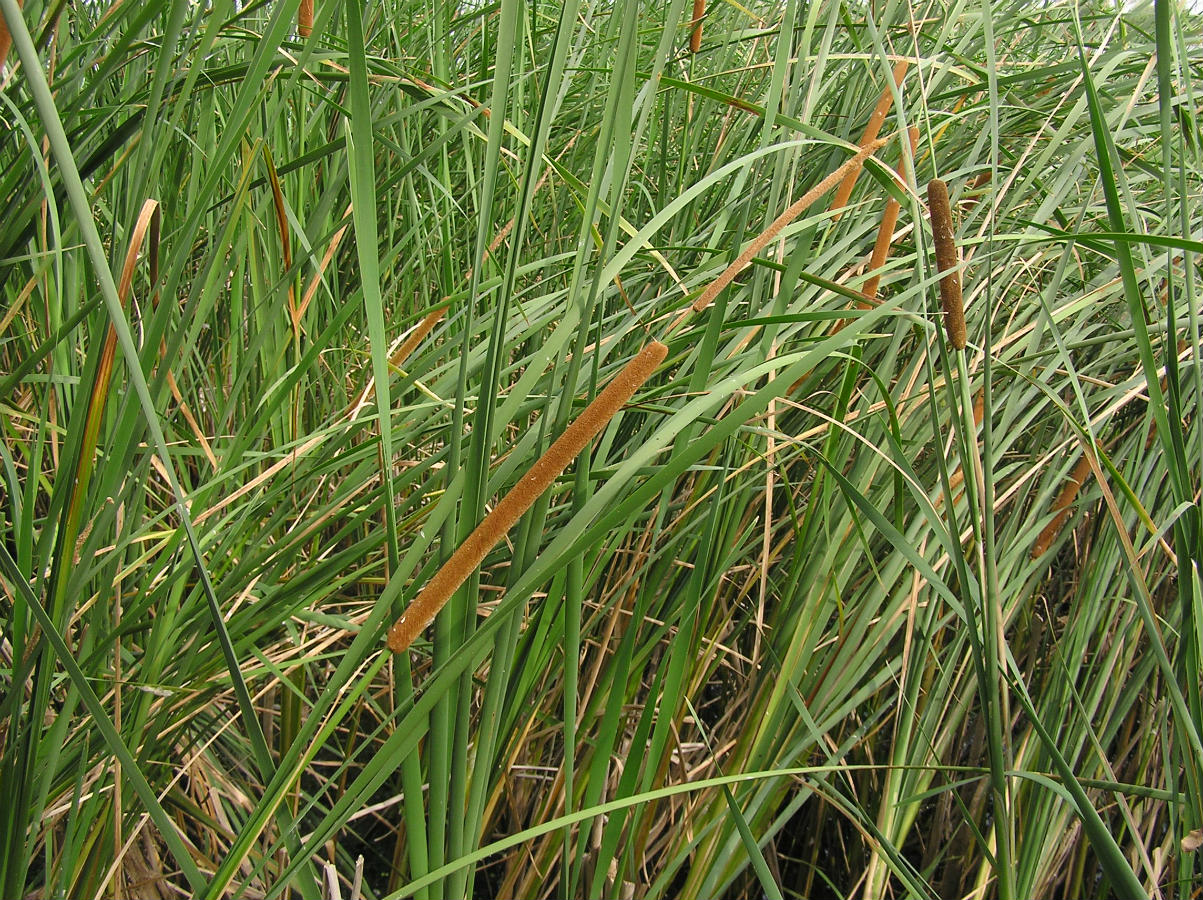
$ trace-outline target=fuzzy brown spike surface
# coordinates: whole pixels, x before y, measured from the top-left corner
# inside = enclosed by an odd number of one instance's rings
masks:
[[[706,7],[706,0],[694,0],[693,9],[692,26],[690,38],[690,53],[695,54],[700,51],[702,42],[702,21],[705,15]]]
[[[2,69],[6,60],[11,47],[11,33],[3,14],[0,14],[0,69]],[[24,0],[17,0],[18,9],[23,8]]]
[[[940,273],[940,292],[948,340],[955,350],[964,350],[967,343],[967,335],[961,285],[948,189],[944,181],[934,178],[928,185],[928,202],[938,269]]]
[[[622,370],[566,429],[464,541],[427,584],[388,632],[388,646],[395,653],[404,653],[420,633],[435,617],[452,595],[480,565],[490,550],[502,539],[521,517],[657,369],[667,355],[667,346],[654,340],[625,366]]]

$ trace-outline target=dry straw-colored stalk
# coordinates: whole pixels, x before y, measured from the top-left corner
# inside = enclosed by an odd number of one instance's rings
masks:
[[[1041,532],[1031,550],[1031,559],[1037,559],[1048,551],[1070,515],[1072,506],[1092,469],[1088,454],[1083,454],[1074,467],[1068,481],[1064,484],[1053,503],[1053,510],[1056,514],[1053,519]]]
[[[877,104],[862,135],[859,145],[863,148],[876,140],[883,124],[893,105],[893,92],[887,84],[882,91]],[[860,172],[859,167],[846,173],[828,209],[835,211],[835,219],[839,217],[850,198]],[[909,65],[909,60],[903,59],[896,63],[893,72],[894,85],[900,89]]]
[[[485,557],[554,481],[655,371],[667,356],[667,346],[653,340],[619,373],[569,426],[463,542],[422,590],[389,631],[388,646],[395,653],[404,653],[420,633],[435,617],[452,595],[482,563]]]
[[[297,15],[298,25],[298,33],[301,38],[307,38],[311,34],[314,16],[314,4],[313,0],[301,0]]]
[[[963,350],[967,343],[967,336],[957,255],[948,190],[945,181],[934,179],[928,183],[928,201],[938,269],[940,273],[940,293],[948,339],[954,350]]]
[[[693,8],[692,27],[690,38],[690,52],[694,54],[700,52],[702,41],[702,21],[705,15],[706,7],[706,0],[694,0]]]

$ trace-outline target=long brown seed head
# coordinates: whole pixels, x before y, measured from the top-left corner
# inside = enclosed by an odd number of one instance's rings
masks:
[[[1031,550],[1031,558],[1036,559],[1043,555],[1050,547],[1071,514],[1071,508],[1092,469],[1089,456],[1085,453],[1077,462],[1068,480],[1062,487],[1053,503],[1053,510],[1056,514],[1053,519],[1041,532]]]
[[[428,314],[414,331],[402,344],[390,359],[390,364],[398,367],[414,351],[446,313],[448,307],[444,306]]]
[[[0,69],[4,68],[3,67],[11,47],[11,33],[3,14],[0,14]],[[18,0],[17,4],[19,8],[23,8],[24,0]]]
[[[881,279],[881,270],[887,260],[893,235],[900,211],[900,203],[891,196],[887,201],[869,264],[870,275],[861,290],[871,300],[876,298]],[[912,157],[915,152],[919,136],[918,128],[912,125],[908,130]],[[901,183],[905,184],[904,163],[904,154],[900,154],[899,161],[895,169]]]
[[[301,0],[298,12],[298,33],[301,38],[306,38],[311,34],[314,16],[314,0]]]
[[[882,90],[877,104],[866,126],[859,144],[862,148],[876,140],[883,124],[893,105],[893,93],[888,85]],[[829,208],[834,211],[836,220],[842,213],[843,207],[847,205],[861,170],[855,167],[846,174],[837,191]],[[894,85],[900,89],[910,62],[904,58],[896,63],[893,72]]]
[[[698,53],[701,49],[702,37],[702,21],[705,15],[706,5],[706,0],[694,0],[693,8],[692,27],[690,39],[690,52],[694,54]]]
[[[940,293],[948,339],[954,350],[963,350],[967,343],[967,335],[957,254],[947,185],[941,179],[934,179],[928,183],[928,199],[938,270],[941,274],[940,283]]]
[[[870,299],[876,298],[881,279],[881,270],[887,259],[891,242],[900,211],[900,204],[891,196],[887,201],[880,225],[868,269],[872,273],[861,290]]]
[[[812,204],[835,186],[848,172],[860,168],[872,153],[887,143],[887,139],[877,139],[864,147],[785,210],[747,246],[737,259],[706,287],[692,305],[693,312],[702,312],[718,295],[755,257],[765,247],[786,227]]]
[[[441,609],[452,595],[477,568],[491,549],[498,543],[520,518],[654,372],[667,356],[667,346],[654,340],[625,366],[622,370],[565,430],[512,489],[505,495],[437,572],[389,631],[388,646],[395,654],[404,652]]]

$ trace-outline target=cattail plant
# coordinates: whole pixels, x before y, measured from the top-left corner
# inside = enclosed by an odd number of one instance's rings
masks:
[[[11,33],[3,14],[4,13],[0,13],[0,70],[2,70],[11,46]],[[18,8],[23,8],[24,0],[17,0],[17,4]]]
[[[1052,521],[1042,530],[1033,546],[1030,554],[1032,559],[1037,559],[1047,552],[1060,532],[1071,513],[1071,508],[1092,469],[1089,455],[1084,453],[1075,465],[1068,480],[1057,494],[1052,507],[1055,515]]]
[[[956,350],[963,350],[967,343],[967,336],[957,255],[948,190],[945,181],[934,179],[928,183],[928,199],[938,270],[941,274],[940,291],[947,335],[950,344]]]
[[[720,294],[751,261],[767,245],[785,228],[850,172],[858,170],[869,156],[888,142],[889,138],[877,139],[862,148],[852,157],[787,208],[759,235],[747,246],[737,259],[706,287],[692,305],[692,312],[701,312]],[[671,324],[668,330],[670,334],[690,312],[686,311]]]
[[[313,20],[314,16],[314,4],[313,0],[301,0],[297,15],[298,29],[298,34],[302,39],[308,38],[312,31]]]
[[[700,51],[702,40],[702,21],[705,15],[706,5],[706,0],[694,0],[692,23],[692,28],[690,38],[690,52],[695,54]]]
[[[862,288],[862,293],[871,301],[876,298],[881,278],[881,270],[884,266],[888,257],[893,235],[901,209],[899,202],[892,195],[887,201],[869,264],[870,275]],[[919,133],[917,126],[911,126],[908,130],[912,157],[918,141]],[[895,170],[901,181],[905,181],[903,173],[903,158],[900,153],[899,163]]]
[[[394,368],[399,368],[404,361],[422,342],[446,313],[447,307],[443,306],[429,313],[405,339],[399,347],[389,358],[389,365]],[[343,415],[357,416],[358,412],[364,408],[374,389],[374,378],[369,377],[367,384],[352,403],[347,408]]]
[[[862,135],[859,145],[863,148],[876,140],[883,124],[893,105],[893,92],[887,84],[882,90],[877,104]],[[859,167],[849,171],[844,177],[833,199],[829,209],[835,212],[835,218],[839,218],[851,195],[860,172]],[[909,60],[903,59],[896,63],[892,73],[895,86],[900,89],[909,65]]]
[[[870,301],[876,298],[881,279],[881,269],[887,260],[894,230],[900,211],[900,205],[895,198],[890,197],[883,212],[877,236],[870,260],[869,267],[871,274],[861,290]]]
[[[456,590],[483,561],[488,552],[501,540],[523,515],[653,373],[667,355],[667,346],[653,340],[621,371],[568,427],[455,551],[389,631],[388,644],[393,653],[402,653],[434,618]]]

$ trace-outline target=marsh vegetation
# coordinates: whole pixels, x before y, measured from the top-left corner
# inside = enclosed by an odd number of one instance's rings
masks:
[[[1201,23],[1174,3],[950,2],[599,2],[76,3],[0,0],[12,37],[0,89],[0,896],[55,897],[1185,897],[1198,893],[1203,821],[1200,348]],[[528,493],[436,617],[400,655],[385,647],[390,626],[514,486]],[[667,352],[619,408],[591,414],[598,434],[568,468],[521,480],[582,411],[654,340]],[[933,178],[948,187],[940,262],[927,205]],[[943,310],[951,271],[961,281],[963,332]]]

